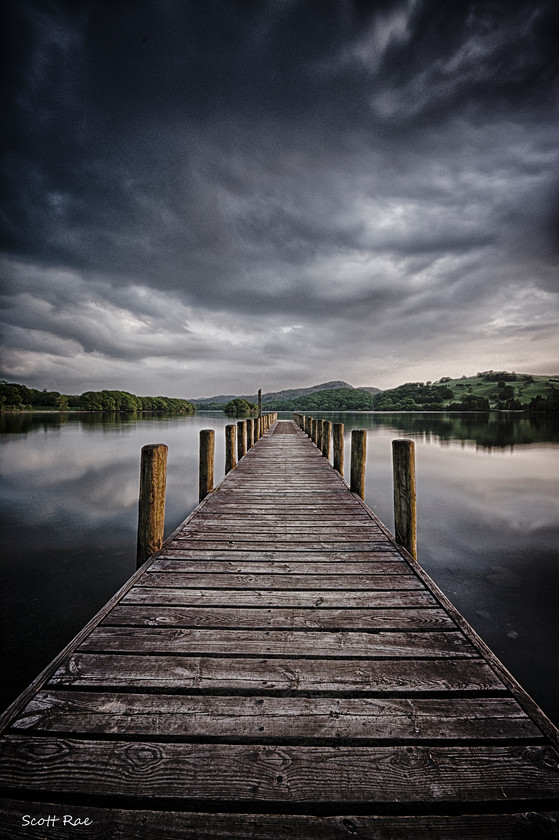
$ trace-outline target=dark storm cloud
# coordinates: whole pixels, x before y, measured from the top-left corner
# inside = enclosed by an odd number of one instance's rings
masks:
[[[3,321],[10,332],[9,374],[30,374],[41,351],[57,360],[59,374],[71,346],[103,376],[122,363],[145,360],[169,359],[169,377],[185,357],[194,364],[193,381],[202,382],[215,358],[245,360],[248,371],[256,364],[264,341],[300,375],[295,355],[304,350],[311,366],[329,344],[349,366],[357,335],[371,359],[416,353],[437,358],[439,341],[475,341],[491,324],[495,334],[517,327],[542,335],[557,289],[558,150],[557,145],[559,8],[553,0],[514,2],[366,2],[301,0],[107,3],[21,0],[5,4],[2,50],[6,60],[2,224],[6,296]],[[397,324],[406,324],[406,348],[398,347],[394,335]]]

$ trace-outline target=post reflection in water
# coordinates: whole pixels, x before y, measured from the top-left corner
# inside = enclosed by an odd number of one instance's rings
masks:
[[[345,463],[349,464],[349,439],[352,428],[367,428],[366,501],[389,528],[393,529],[391,439],[411,436],[416,442],[419,562],[553,720],[559,723],[559,674],[550,642],[559,635],[559,613],[556,608],[559,578],[559,430],[551,415],[415,413],[339,413],[317,415],[346,426]],[[8,676],[1,690],[0,706],[6,706],[134,572],[140,451],[147,443],[165,443],[169,446],[165,535],[169,534],[198,503],[198,437],[201,427],[216,429],[216,482],[224,476],[224,427],[229,421],[222,413],[205,412],[192,417],[109,414],[26,414],[0,415],[1,462],[0,467],[3,553],[1,565],[3,641],[2,669]]]

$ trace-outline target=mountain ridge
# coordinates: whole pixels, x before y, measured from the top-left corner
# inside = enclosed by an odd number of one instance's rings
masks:
[[[290,389],[285,389],[274,392],[267,392],[262,394],[262,403],[264,405],[272,401],[294,399],[322,391],[342,389],[355,390],[362,390],[372,393],[378,393],[382,390],[369,386],[358,389],[344,381],[336,380],[302,388]],[[191,400],[196,406],[201,407],[205,405],[223,405],[232,400],[237,398],[244,399],[250,402],[257,402],[257,394],[249,395],[243,395],[233,394],[225,395],[221,394],[210,397],[202,398],[194,398]]]

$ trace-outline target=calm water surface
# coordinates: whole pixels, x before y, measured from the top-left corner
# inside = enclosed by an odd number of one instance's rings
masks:
[[[498,656],[557,724],[559,720],[559,670],[556,653],[559,622],[559,431],[552,419],[491,415],[342,413],[320,415],[345,424],[347,434],[353,428],[368,428],[366,501],[392,530],[391,440],[397,436],[414,437],[416,444],[420,562]],[[0,472],[3,552],[0,567],[2,610],[2,675],[6,674],[0,693],[0,707],[5,707],[63,647],[134,571],[140,448],[145,444],[162,442],[169,445],[166,530],[169,534],[197,504],[198,433],[202,427],[216,429],[216,482],[224,475],[224,416],[220,413],[205,413],[192,417],[155,417],[148,419],[119,415],[17,415],[0,417]],[[349,465],[349,439],[346,435],[346,461]]]

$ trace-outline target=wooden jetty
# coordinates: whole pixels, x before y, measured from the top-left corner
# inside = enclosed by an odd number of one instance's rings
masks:
[[[5,714],[0,742],[0,837],[184,840],[283,840],[333,840],[353,838],[530,838],[558,836],[559,801],[558,732],[432,582],[295,423],[277,421],[164,544]]]

